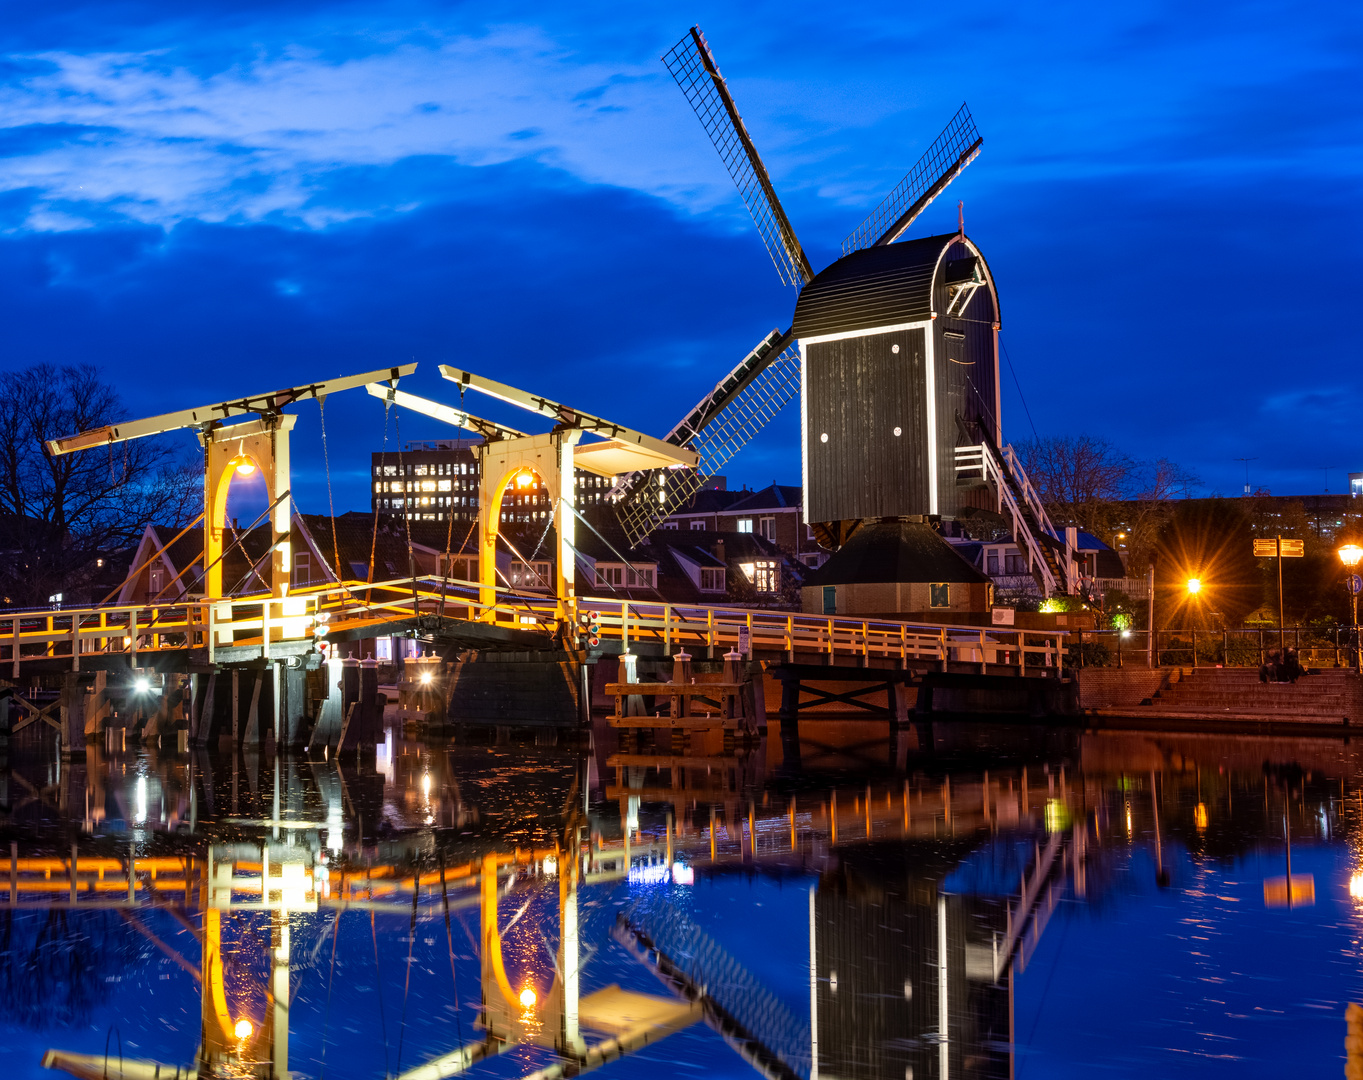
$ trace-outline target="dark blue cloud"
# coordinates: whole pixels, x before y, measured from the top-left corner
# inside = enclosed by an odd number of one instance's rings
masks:
[[[659,432],[793,306],[731,193],[718,205],[689,193],[724,176],[706,140],[655,60],[696,16],[706,29],[816,268],[836,258],[839,243],[901,175],[963,98],[986,133],[985,154],[915,226],[922,233],[955,228],[957,198],[1000,283],[1006,341],[1029,409],[1004,374],[1006,436],[1069,432],[1104,432],[1137,457],[1169,456],[1200,472],[1211,490],[1238,491],[1241,456],[1258,456],[1254,480],[1280,491],[1317,489],[1318,465],[1359,466],[1351,418],[1361,397],[1347,315],[1359,286],[1357,185],[1363,97],[1357,85],[1360,14],[1325,4],[981,7],[962,10],[866,5],[833,18],[817,5],[687,10],[391,4],[224,2],[192,5],[149,3],[28,5],[0,26],[0,87],[29,87],[58,70],[44,53],[125,53],[164,82],[124,83],[101,71],[91,97],[133,91],[142,117],[182,71],[200,81],[173,123],[50,117],[0,134],[0,156],[35,166],[0,195],[3,364],[98,358],[138,414],[412,358],[424,363],[416,389],[440,396],[433,366],[442,360],[485,371]],[[465,149],[365,152],[387,129],[307,143],[308,134],[346,133],[354,118],[306,98],[336,84],[303,82],[297,110],[256,122],[255,63],[329,67],[406,48],[430,50],[507,26],[541,34],[515,61],[545,78],[545,109],[491,117],[494,166]],[[382,438],[373,403],[351,394],[329,403],[346,448],[332,463],[345,476],[343,505],[364,505],[365,453]],[[734,464],[734,479],[757,484],[799,476],[794,410]],[[461,106],[427,85],[395,98],[391,124],[435,122]],[[623,143],[605,127],[565,129],[565,115],[613,117],[630,108],[658,110]],[[599,136],[621,172],[653,195],[610,185],[611,161],[582,161],[581,148]],[[653,161],[674,172],[679,195],[634,168]],[[298,452],[303,493],[316,497],[316,456]],[[123,169],[134,189],[106,192],[105,161]],[[408,417],[404,438],[440,434]],[[593,68],[581,78],[552,81],[574,64]],[[483,122],[478,103],[453,134]],[[303,420],[299,447],[316,437],[315,421]],[[556,114],[555,93],[582,112]]]
[[[420,159],[394,167],[409,177],[385,179],[357,171],[336,179],[356,190],[442,183],[462,197],[400,216],[309,231],[264,224],[247,227],[184,223],[166,232],[154,226],[0,238],[0,324],[6,325],[4,363],[96,361],[122,389],[132,411],[147,415],[313,379],[417,360],[422,366],[410,390],[448,401],[457,395],[435,370],[440,362],[467,367],[661,434],[770,328],[788,318],[794,294],[783,294],[755,237],[719,235],[699,221],[683,222],[661,204],[631,193],[582,185],[543,170],[516,165],[473,170]],[[328,401],[330,456],[341,508],[366,505],[367,455],[383,442],[383,406],[353,391]],[[295,453],[299,495],[309,510],[318,510],[321,458],[315,406],[303,406]],[[448,436],[442,425],[413,416],[400,418],[402,439]],[[527,426],[487,399],[468,406]],[[794,470],[782,446],[786,480]]]

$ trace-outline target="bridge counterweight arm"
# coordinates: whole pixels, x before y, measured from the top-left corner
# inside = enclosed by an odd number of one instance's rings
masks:
[[[142,419],[105,426],[46,442],[48,453],[54,457],[92,447],[140,438],[186,428],[213,428],[233,417],[252,413],[266,415],[277,413],[286,406],[308,398],[322,398],[329,394],[384,380],[395,382],[401,377],[413,373],[418,365],[414,363],[270,392]]]
[[[590,414],[582,412],[547,398],[447,365],[440,365],[440,371],[443,377],[459,385],[550,418],[567,427],[597,434],[606,438],[633,444],[682,465],[695,466],[700,460],[696,452]]]
[[[475,432],[489,439],[526,437],[526,433],[486,420],[450,406],[398,390],[386,383],[370,383],[365,389],[373,396],[463,429]]]

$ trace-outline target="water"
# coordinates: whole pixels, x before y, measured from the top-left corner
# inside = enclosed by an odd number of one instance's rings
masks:
[[[437,1076],[457,1069],[410,1071],[499,1034],[504,1051],[471,1064],[469,1075],[523,1077],[563,1062],[553,1048],[622,1039],[603,1076],[680,1075],[875,1078],[1336,1075],[1345,1063],[1345,1004],[1362,999],[1363,863],[1358,747],[1339,740],[1087,732],[1065,727],[940,724],[890,735],[881,723],[802,722],[798,742],[777,730],[751,750],[696,735],[689,746],[629,745],[603,727],[584,746],[516,740],[427,745],[391,729],[375,757],[353,762],[98,748],[65,763],[38,727],[13,739],[0,781],[4,812],[0,867],[0,1075],[53,1076],[39,1064],[48,1049],[93,1056],[92,1074],[133,1076],[135,1060],[194,1069],[202,1055],[223,1075],[268,1075],[271,1060],[300,1077]],[[483,946],[484,922],[496,914],[505,984]],[[9,904],[11,844],[21,890]],[[135,899],[127,902],[126,864],[135,857]],[[74,905],[68,869],[74,843],[79,871]]]

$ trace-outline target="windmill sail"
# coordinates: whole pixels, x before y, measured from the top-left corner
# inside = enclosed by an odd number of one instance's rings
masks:
[[[917,216],[942,192],[979,153],[983,142],[964,103],[936,140],[884,201],[842,244],[843,255],[872,246],[880,246],[894,242],[907,230]]]
[[[700,120],[744,200],[784,283],[800,287],[813,277],[809,262],[779,201],[768,175],[700,29],[693,26],[686,36],[662,58]]]
[[[665,441],[697,451],[700,461],[694,469],[658,469],[621,476],[612,492],[619,519],[631,544],[639,542],[665,517],[681,509],[713,477],[801,390],[800,356],[789,332],[773,330],[674,428]]]

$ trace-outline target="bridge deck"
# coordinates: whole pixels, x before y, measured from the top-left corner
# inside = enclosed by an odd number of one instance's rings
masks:
[[[551,596],[498,589],[493,605],[479,602],[476,582],[400,579],[377,583],[354,582],[298,590],[283,598],[252,596],[141,605],[109,605],[0,613],[0,664],[8,663],[16,679],[26,663],[79,670],[82,664],[107,667],[111,657],[135,667],[161,655],[211,664],[297,655],[313,648],[318,623],[326,624],[328,639],[337,642],[418,630],[429,636],[497,648],[548,648],[559,628],[556,600]],[[910,661],[969,663],[999,667],[1060,669],[1067,632],[903,622],[888,619],[814,615],[772,610],[586,597],[578,599],[579,610],[594,612],[600,641],[593,652],[643,651],[662,656],[687,651],[699,657],[716,658],[746,642],[752,654],[805,662],[900,666]]]

